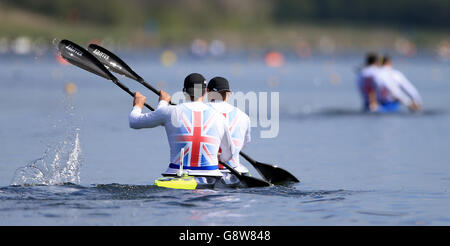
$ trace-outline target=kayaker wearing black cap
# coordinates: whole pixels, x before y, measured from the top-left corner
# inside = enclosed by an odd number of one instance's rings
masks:
[[[228,100],[231,92],[228,80],[222,77],[215,77],[209,81],[207,88],[208,90],[208,97],[209,105],[225,116],[230,132],[235,151],[231,160],[226,163],[230,165],[238,171],[244,174],[248,174],[248,169],[240,163],[239,154],[240,150],[244,148],[251,140],[250,129],[250,120],[249,116],[238,108],[228,103]],[[228,171],[219,165],[223,171],[228,172]]]
[[[183,170],[194,176],[223,176],[218,167],[218,157],[223,163],[231,160],[234,151],[229,130],[224,117],[212,108],[203,103],[206,92],[206,80],[201,74],[193,73],[185,78],[183,90],[188,101],[175,106],[169,104],[172,96],[161,90],[161,95],[159,99],[159,103],[155,111],[143,114],[142,111],[146,98],[138,92],[135,93],[134,106],[129,118],[130,127],[135,129],[148,128],[159,126],[165,127],[170,147],[170,163],[168,169],[162,174],[165,176],[175,176],[180,169],[180,163],[183,158]],[[222,151],[219,157],[218,156],[220,147]],[[184,147],[184,157],[181,153]]]

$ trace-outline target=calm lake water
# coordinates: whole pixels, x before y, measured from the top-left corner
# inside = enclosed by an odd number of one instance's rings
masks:
[[[276,187],[245,189],[181,191],[152,187],[153,182],[167,166],[169,152],[164,128],[133,130],[128,127],[128,115],[131,109],[132,98],[108,81],[73,66],[61,66],[52,56],[36,57],[0,56],[0,225],[450,225],[450,96],[450,64],[430,56],[394,59],[394,63],[416,85],[424,100],[424,113],[410,114],[405,108],[400,114],[386,115],[370,115],[359,113],[360,99],[355,86],[355,69],[361,62],[363,55],[314,58],[304,60],[288,59],[283,67],[271,68],[255,58],[239,57],[220,60],[197,60],[185,58],[168,68],[157,63],[159,53],[145,53],[139,54],[119,54],[132,68],[153,85],[157,85],[172,93],[180,89],[185,76],[192,72],[202,73],[208,78],[218,75],[229,78],[233,91],[280,92],[280,125],[278,137],[269,139],[259,138],[263,127],[252,128],[252,142],[244,151],[258,161],[278,164],[299,178],[301,183],[288,187]],[[156,106],[157,97],[140,84],[125,78],[120,78],[124,84],[145,94],[151,105]],[[77,85],[77,93],[71,96],[65,94],[64,87],[69,81]],[[247,165],[256,177],[256,171]]]

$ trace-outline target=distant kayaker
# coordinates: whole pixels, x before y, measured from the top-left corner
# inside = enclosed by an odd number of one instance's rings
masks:
[[[382,60],[382,65],[379,71],[377,80],[378,84],[378,101],[383,105],[389,106],[392,110],[400,108],[400,103],[402,103],[408,107],[412,111],[416,111],[422,109],[422,99],[420,95],[417,90],[405,76],[399,71],[393,68],[391,60],[388,56],[384,56]]]
[[[130,127],[135,129],[148,128],[153,128],[159,126],[165,127],[170,147],[170,163],[168,169],[161,175],[166,176],[175,176],[179,170],[181,158],[183,161],[183,169],[193,176],[223,176],[218,167],[218,158],[223,162],[227,162],[233,158],[234,149],[229,130],[224,116],[203,102],[206,94],[206,79],[201,74],[195,73],[189,75],[185,78],[183,92],[185,92],[187,102],[174,106],[168,104],[171,100],[171,96],[162,90],[156,111],[143,114],[142,108],[146,99],[142,94],[136,92],[135,96],[133,109],[129,116],[129,121]],[[181,149],[184,148],[184,156],[181,156]],[[219,149],[221,147],[221,153],[218,157]]]
[[[208,104],[220,113],[224,115],[227,121],[235,151],[233,158],[226,163],[228,164],[243,174],[248,174],[249,170],[240,163],[239,152],[251,141],[250,128],[250,120],[249,116],[238,108],[228,103],[228,100],[231,92],[228,80],[222,77],[215,77],[210,80],[207,86],[208,94]],[[222,171],[229,172],[229,171],[219,165]]]
[[[367,111],[374,112],[378,111],[379,106],[377,99],[376,82],[376,78],[379,68],[377,65],[378,59],[378,55],[374,53],[369,53],[366,57],[366,63],[364,68],[362,68],[358,75],[357,82],[358,86],[363,102],[363,111]]]

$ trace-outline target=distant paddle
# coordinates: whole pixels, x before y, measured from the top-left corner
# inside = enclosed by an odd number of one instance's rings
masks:
[[[119,87],[133,97],[134,97],[134,92],[130,91],[128,87],[124,86],[116,77],[109,72],[101,62],[86,50],[78,45],[68,40],[61,40],[58,45],[58,49],[62,57],[70,63],[83,69],[110,80]],[[144,104],[147,108],[153,111],[154,110],[149,104]]]
[[[146,87],[151,90],[158,95],[160,95],[160,92],[150,85],[141,77],[135,72],[121,59],[110,51],[98,45],[94,44],[89,44],[88,50],[102,62],[106,67],[114,72],[121,74],[138,82],[142,84]],[[300,182],[296,177],[287,171],[275,165],[265,164],[266,163],[257,162],[241,151],[240,155],[244,157],[247,161],[253,165],[253,166],[264,179],[269,182],[275,184],[279,184],[293,182]]]

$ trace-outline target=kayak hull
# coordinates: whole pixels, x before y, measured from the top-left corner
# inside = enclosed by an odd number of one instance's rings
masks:
[[[226,188],[236,188],[244,186],[240,182],[238,178],[231,174],[228,174],[223,177],[205,176],[184,176],[180,177],[176,176],[167,176],[159,178],[154,181],[154,185],[158,187],[174,189],[181,189],[188,190],[203,189]]]
[[[186,176],[182,177],[163,177],[159,178],[154,181],[154,185],[155,185],[159,187],[175,189],[184,189],[188,190],[199,189],[208,189],[208,188],[212,189],[219,178],[211,177],[199,177],[189,176]]]

